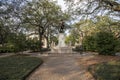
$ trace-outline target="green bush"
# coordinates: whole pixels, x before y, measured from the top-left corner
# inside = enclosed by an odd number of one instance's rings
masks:
[[[72,49],[73,51],[82,52],[84,50],[82,45],[80,45],[76,46],[76,47]]]
[[[96,38],[95,36],[96,42],[96,48],[99,53],[99,54],[108,55],[115,55],[117,45],[116,38],[111,34],[113,33],[103,32],[99,32],[97,33],[96,34]]]
[[[94,35],[90,36],[86,36],[83,40],[83,46],[86,51],[95,51],[96,50],[96,46],[95,37]]]
[[[52,49],[46,48],[42,48],[42,52],[50,51]]]
[[[14,52],[14,48],[13,47],[3,46],[4,47],[0,47],[0,53],[9,53]]]
[[[117,41],[117,40],[112,33],[101,31],[102,32],[97,32],[97,33],[90,36],[86,36],[83,40],[83,45],[85,49],[85,50],[90,51],[96,51],[101,55],[115,55],[116,51],[119,50],[118,42],[120,41]]]
[[[116,41],[117,43],[116,51],[119,52],[120,52],[120,39],[116,39],[118,40]]]
[[[40,46],[39,45],[43,45],[43,43],[40,44],[40,43],[39,39],[38,41],[36,41],[30,44],[30,51],[31,49],[34,53],[35,52],[40,50]]]
[[[6,43],[4,43],[6,47],[12,48],[12,52],[20,52],[25,50],[26,48],[26,35],[22,33],[18,33],[18,34],[11,33],[7,39]]]

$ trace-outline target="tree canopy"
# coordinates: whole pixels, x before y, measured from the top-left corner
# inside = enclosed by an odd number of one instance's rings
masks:
[[[29,47],[26,45],[29,45],[38,44],[33,46],[35,47],[41,51],[43,44],[43,40],[46,39],[47,43],[47,47],[49,48],[53,41],[57,44],[57,41],[58,43],[57,36],[58,32],[60,28],[61,22],[62,19],[65,23],[65,25],[66,29],[70,28],[69,32],[67,33],[71,34],[66,38],[66,43],[70,43],[73,45],[76,43],[82,44],[84,37],[93,35],[94,34],[101,31],[109,32],[114,35],[115,39],[120,39],[120,27],[119,29],[120,23],[120,0],[64,0],[66,4],[66,10],[62,11],[61,7],[58,5],[56,0],[0,0],[0,47],[9,47],[11,46],[20,50],[21,47]],[[38,35],[38,39],[36,39],[36,38],[32,40],[28,39],[30,35]],[[16,45],[18,41],[20,44]]]
[[[116,17],[120,16],[120,0],[74,0],[76,1],[72,0],[65,0],[66,2],[67,7],[68,5],[68,12],[71,13],[71,14],[81,18],[91,18],[91,19],[99,15],[99,16],[102,15],[100,16],[104,15],[107,15],[118,16]]]

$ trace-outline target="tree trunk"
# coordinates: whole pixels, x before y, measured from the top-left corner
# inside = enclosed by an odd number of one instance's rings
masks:
[[[49,37],[50,31],[50,27],[48,27],[48,30],[46,38],[47,37],[46,41],[47,39],[47,48],[50,48],[50,44]]]
[[[47,43],[47,48],[49,48],[49,41],[48,36],[46,37]]]
[[[3,48],[5,40],[2,34],[1,37],[1,45]]]
[[[42,51],[41,52],[42,48],[42,34],[40,28],[40,26],[38,31],[39,35],[39,40],[40,44],[39,42],[39,49],[41,53]]]

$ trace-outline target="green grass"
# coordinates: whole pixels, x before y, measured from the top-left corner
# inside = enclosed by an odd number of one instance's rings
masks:
[[[110,61],[112,62],[98,64],[90,66],[89,69],[89,70],[93,75],[96,79],[97,80],[120,80],[120,61]]]
[[[24,80],[25,77],[32,71],[41,64],[42,64],[42,60],[39,58],[24,56],[19,56],[21,55],[17,56],[12,56],[1,58],[0,59],[0,80]]]

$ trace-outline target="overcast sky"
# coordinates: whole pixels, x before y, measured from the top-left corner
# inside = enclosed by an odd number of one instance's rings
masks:
[[[59,5],[62,7],[62,10],[66,10],[64,9],[66,8],[63,0],[57,0]]]

